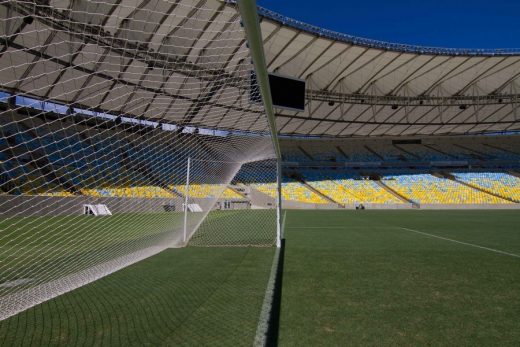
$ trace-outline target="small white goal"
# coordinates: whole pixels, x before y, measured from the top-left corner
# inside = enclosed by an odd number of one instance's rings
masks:
[[[108,208],[105,204],[84,204],[83,207],[83,214],[86,215],[103,216],[112,215],[111,211]]]

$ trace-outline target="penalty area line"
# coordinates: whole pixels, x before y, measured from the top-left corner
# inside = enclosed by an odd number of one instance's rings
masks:
[[[392,227],[384,226],[347,226],[343,225],[341,226],[290,226],[285,228],[290,229],[343,229],[348,230],[361,229],[365,230],[366,229],[392,229]]]
[[[520,255],[503,251],[487,247],[474,244],[443,237],[437,235],[431,234],[408,228],[402,227],[395,227],[397,228],[411,232],[423,235],[429,237],[435,238],[460,244],[477,248],[489,251],[496,253],[510,256],[518,258],[520,258]]]

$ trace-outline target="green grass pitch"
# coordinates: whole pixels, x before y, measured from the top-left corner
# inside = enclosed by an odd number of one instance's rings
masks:
[[[462,346],[490,345],[511,346],[520,344],[520,211],[364,211],[291,211],[287,213],[285,266],[283,278],[279,342],[281,346],[332,345],[374,346],[378,345],[409,346],[431,345]],[[490,249],[507,252],[511,255],[495,252]]]
[[[287,211],[285,222],[286,245],[279,330],[280,346],[384,345],[519,345],[520,335],[520,211]],[[84,345],[127,346],[189,345],[250,346],[254,338],[274,253],[274,248],[216,247],[188,247],[180,249],[170,249],[83,287],[37,306],[0,323],[0,346],[50,345],[59,346]],[[212,229],[231,243],[242,240],[244,233],[236,233],[232,226],[238,219],[241,228],[256,234],[263,232],[260,220],[268,218],[264,211],[249,211],[237,219],[234,212],[210,215],[205,237],[210,238]]]

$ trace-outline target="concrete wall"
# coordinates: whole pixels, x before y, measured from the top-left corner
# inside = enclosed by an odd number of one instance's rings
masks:
[[[480,209],[520,209],[520,204],[421,204],[420,208],[423,209]]]
[[[276,203],[275,199],[266,194],[259,191],[255,189],[251,188],[249,194],[251,200],[252,208],[257,209],[266,209],[275,208],[276,204]]]
[[[520,209],[520,204],[422,204],[419,209],[426,209],[424,210],[433,209]],[[335,204],[313,204],[291,201],[287,201],[283,200],[283,208],[286,209],[343,209],[343,208]],[[411,204],[404,203],[400,204],[376,204],[364,203],[365,208],[369,210],[374,209],[383,210],[408,209],[418,209]],[[355,204],[346,204],[344,209],[350,209],[355,209]]]
[[[164,205],[175,205],[175,211],[182,211],[183,198],[154,198],[150,199],[140,198],[123,198],[107,197],[103,198],[83,197],[57,197],[0,195],[0,216],[35,216],[78,215],[83,214],[83,204],[106,204],[112,213],[127,213],[131,212],[160,213],[165,212]],[[419,209],[520,209],[520,204],[453,204],[449,205],[437,204],[422,204]],[[231,208],[239,209],[248,208],[274,208],[275,204],[274,199],[255,190],[251,190],[252,206],[246,203],[238,203],[244,198],[235,204],[231,203]],[[293,201],[283,201],[283,209],[344,209],[337,204],[310,204]],[[364,204],[366,209],[413,209],[411,204],[368,204]],[[212,208],[218,208],[219,204],[214,203],[214,199],[193,198],[190,202],[199,204],[204,211]],[[355,209],[355,204],[346,204],[345,209]],[[220,207],[225,199],[219,199]]]
[[[281,202],[284,209],[337,209],[340,207],[336,204],[311,204],[294,201],[291,201],[285,200]]]
[[[376,204],[366,203],[362,205],[364,205],[366,209],[414,209],[414,206],[410,203],[402,203],[382,204]]]
[[[83,204],[106,204],[112,213],[139,212],[164,212],[163,205],[169,205],[174,204],[179,210],[181,202],[180,198],[167,199],[157,198],[153,199],[135,198],[102,198],[84,197],[80,196],[76,197],[56,197],[34,196],[20,196],[2,195],[0,198],[0,214],[6,216],[22,215],[25,216],[38,216],[49,215],[53,216],[60,215],[79,215],[83,213]]]
[[[355,209],[357,205],[353,204],[346,204],[344,208],[337,204],[313,204],[291,201],[283,200],[283,208],[286,209]],[[376,204],[366,203],[362,205],[364,205],[366,209],[411,209],[413,208],[412,204]]]
[[[83,204],[105,204],[113,214],[137,212],[144,213],[160,213],[165,212],[164,205],[175,205],[175,211],[182,211],[183,199],[179,197],[175,198],[132,198],[100,197],[100,198],[81,196],[67,197],[60,197],[0,195],[0,216],[47,216],[70,215],[79,215],[83,214]],[[218,204],[213,199],[193,198],[189,202],[199,204],[203,210],[207,210],[211,208],[217,208]],[[239,203],[248,200],[235,199],[238,203],[232,203],[230,208],[249,208],[249,204]],[[220,203],[221,202],[230,200],[219,199]]]

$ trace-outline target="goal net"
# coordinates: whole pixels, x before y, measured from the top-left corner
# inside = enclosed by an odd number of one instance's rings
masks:
[[[251,76],[253,66],[239,12],[234,4],[216,0],[197,1],[189,0],[118,1],[112,0],[40,1],[19,0],[0,2],[0,125],[0,320],[172,247],[193,246],[272,246],[276,244],[276,200],[256,202],[248,187],[260,182],[276,182],[276,157],[265,111]],[[105,215],[100,218],[84,215],[84,211]]]
[[[273,246],[276,241],[273,237],[273,230],[276,230],[274,205],[275,207],[276,183],[276,160],[269,159],[248,163],[241,166],[237,173],[233,173],[231,184],[214,185],[220,191],[214,192],[221,196],[215,209],[205,218],[201,219],[194,213],[192,218],[194,223],[200,223],[200,227],[191,227],[194,233],[190,238],[189,246],[218,246],[222,247],[235,246]],[[272,191],[268,199],[268,203],[264,203],[251,193],[250,188],[260,182],[269,182]],[[197,192],[193,191],[189,196],[196,196]]]

